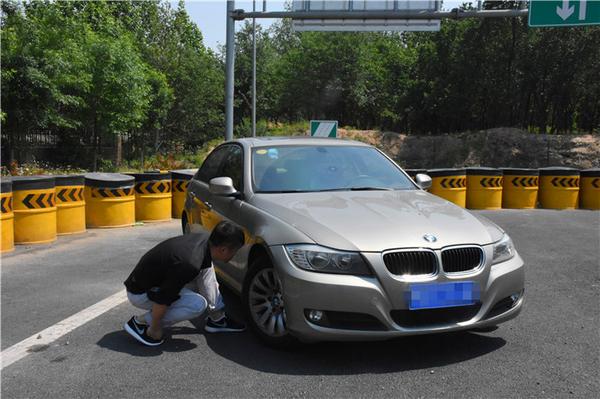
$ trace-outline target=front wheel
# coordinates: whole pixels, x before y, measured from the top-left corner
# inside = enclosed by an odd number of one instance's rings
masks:
[[[268,345],[280,348],[288,348],[296,342],[287,329],[286,312],[281,283],[270,260],[264,256],[253,261],[245,280],[243,292],[243,299],[246,315],[252,330]]]

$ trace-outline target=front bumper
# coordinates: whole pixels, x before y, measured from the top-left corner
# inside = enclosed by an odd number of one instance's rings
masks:
[[[297,337],[305,341],[340,340],[380,340],[403,336],[456,331],[495,325],[516,317],[521,311],[524,300],[524,263],[518,254],[508,261],[491,266],[492,246],[483,247],[486,261],[482,267],[470,273],[456,274],[447,274],[442,271],[435,275],[419,279],[406,280],[389,272],[386,267],[381,253],[362,253],[374,271],[374,276],[356,276],[310,272],[296,267],[289,258],[283,246],[273,246],[271,250],[276,269],[283,287],[288,329]],[[410,315],[407,297],[411,284],[417,282],[448,282],[453,281],[474,281],[479,285],[481,292],[481,301],[460,317],[438,317],[444,310],[433,312],[429,320],[427,313],[418,323],[408,322],[398,314]],[[379,328],[363,329],[360,324],[344,323],[343,328],[318,325],[308,320],[306,310],[318,310],[340,314],[353,313],[376,319]],[[508,299],[514,294],[520,295],[516,302]],[[446,308],[451,311],[459,308]]]

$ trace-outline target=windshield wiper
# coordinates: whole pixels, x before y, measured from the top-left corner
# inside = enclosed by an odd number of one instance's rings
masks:
[[[393,191],[393,189],[392,188],[380,187],[365,186],[361,187],[351,187],[350,190],[353,191]]]

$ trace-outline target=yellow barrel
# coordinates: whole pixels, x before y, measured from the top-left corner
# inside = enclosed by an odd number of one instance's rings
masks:
[[[0,181],[0,206],[1,210],[0,243],[0,252],[4,253],[14,250],[14,222],[13,203],[12,182],[9,177],[3,177]]]
[[[171,171],[172,179],[172,217],[179,219],[181,218],[184,208],[186,196],[186,192],[189,182],[195,174],[197,170],[195,169],[184,169],[180,170],[175,170]]]
[[[505,168],[503,171],[504,176],[502,196],[502,208],[525,209],[532,209],[536,207],[538,196],[539,171],[534,169]]]
[[[171,172],[161,173],[151,173],[139,173],[129,174],[135,178],[135,213],[136,221],[149,222],[167,221],[171,219]]]
[[[600,208],[600,168],[595,168],[593,169],[588,169],[580,171],[580,208],[599,210]]]
[[[85,179],[83,175],[60,175],[55,177],[55,188],[57,212],[57,234],[62,235],[82,233],[86,231],[85,208],[84,193]]]
[[[55,182],[54,177],[48,176],[16,176],[12,178],[13,194],[14,218],[14,240],[16,244],[30,244],[47,243],[55,241],[57,236],[57,215],[55,201]]]
[[[426,172],[432,179],[432,185],[429,192],[435,195],[439,196],[464,208],[466,204],[466,173],[465,169],[433,169]]]
[[[539,168],[540,178],[539,197],[540,207],[548,209],[576,209],[578,204],[579,188],[579,182],[580,174],[578,170],[572,168],[560,167]]]
[[[502,205],[502,193],[503,175],[502,170],[484,167],[471,167],[466,169],[467,177],[467,197],[466,204],[468,209],[501,209]]]
[[[135,201],[134,188],[135,180],[133,177],[116,173],[89,173],[85,175],[85,183],[84,196],[86,205],[85,210],[87,227],[92,228],[104,228],[125,227],[132,226],[135,222]]]

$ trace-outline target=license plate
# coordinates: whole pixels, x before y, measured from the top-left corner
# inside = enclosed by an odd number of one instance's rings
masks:
[[[461,282],[433,283],[414,284],[410,286],[410,295],[409,310],[440,308],[472,305],[479,301],[480,297],[479,287],[475,282],[469,281]]]

